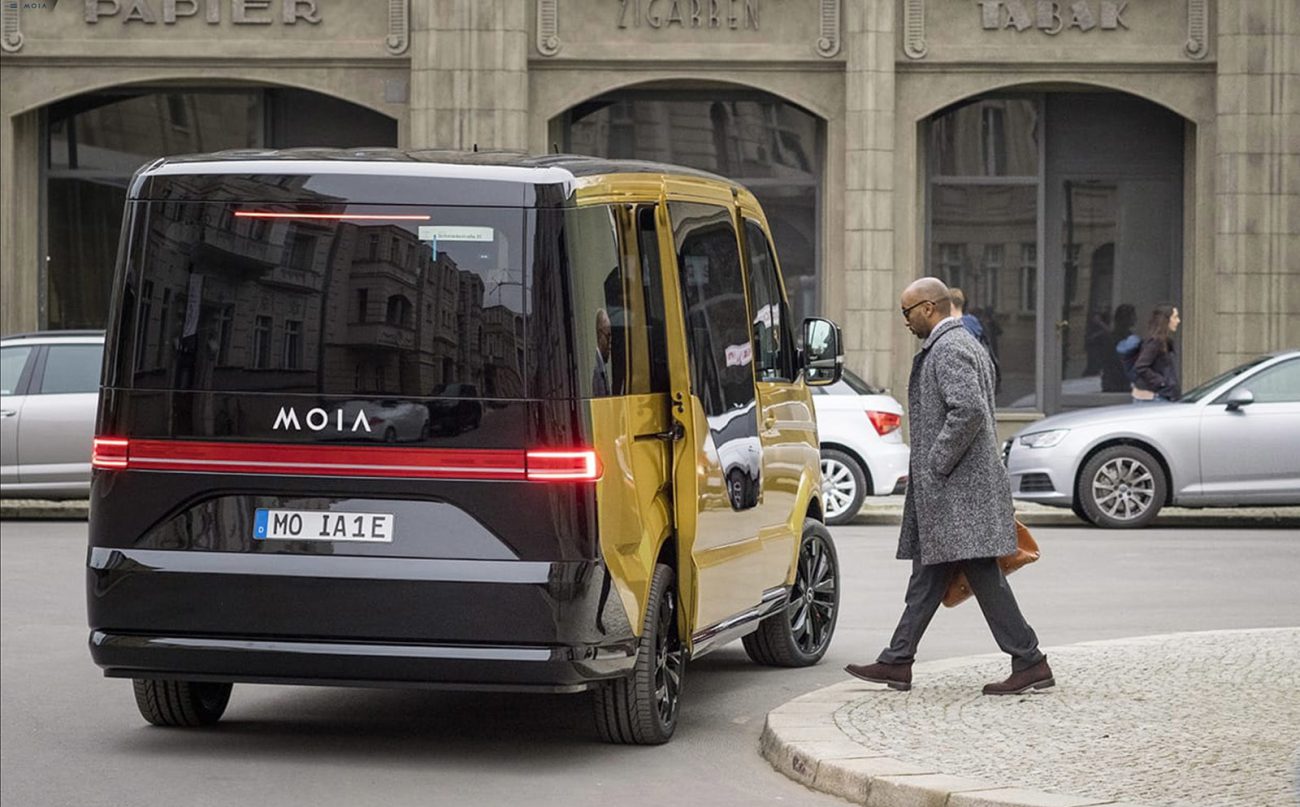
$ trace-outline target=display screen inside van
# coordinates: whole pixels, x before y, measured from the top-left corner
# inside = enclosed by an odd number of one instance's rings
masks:
[[[582,387],[567,357],[572,351],[568,252],[590,253],[565,247],[565,236],[583,210],[482,207],[143,201],[134,203],[131,252],[122,293],[122,339],[116,364],[118,383],[133,388],[477,398],[571,397]],[[601,252],[615,254],[613,229],[590,228],[582,237],[609,239]]]

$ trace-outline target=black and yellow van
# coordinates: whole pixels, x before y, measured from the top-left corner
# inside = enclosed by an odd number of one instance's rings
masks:
[[[131,679],[142,716],[157,725],[194,726],[219,720],[235,682],[592,691],[601,736],[623,743],[663,743],[674,731],[686,661],[738,637],[759,663],[797,667],[819,661],[832,637],[839,599],[836,553],[822,522],[817,433],[807,384],[833,382],[841,364],[839,330],[827,320],[807,319],[798,347],[766,218],[751,193],[723,178],[669,166],[568,156],[491,153],[302,150],[238,152],[161,160],[139,171],[128,192],[94,450],[87,588],[91,654],[108,676]]]

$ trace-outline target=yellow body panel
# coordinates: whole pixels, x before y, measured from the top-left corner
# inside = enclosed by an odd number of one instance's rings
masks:
[[[811,512],[820,514],[820,467],[811,396],[803,381],[756,383],[763,471],[759,506],[747,510],[733,511],[719,462],[708,452],[708,428],[699,400],[689,392],[689,361],[675,248],[666,205],[673,201],[699,202],[728,208],[737,226],[742,213],[768,231],[766,218],[751,193],[723,181],[687,175],[638,173],[584,177],[578,181],[575,194],[578,205],[658,204],[657,230],[666,312],[665,325],[672,393],[598,398],[589,402],[594,446],[604,462],[604,475],[596,486],[601,550],[628,619],[637,635],[641,631],[653,569],[665,543],[675,541],[682,636],[686,638],[758,604],[764,590],[792,583],[804,518]],[[674,442],[643,436],[668,430],[675,418],[685,429],[684,437]]]

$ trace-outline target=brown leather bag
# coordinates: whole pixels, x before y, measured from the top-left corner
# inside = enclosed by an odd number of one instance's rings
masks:
[[[1040,555],[1039,547],[1027,527],[1017,519],[1015,523],[1017,534],[1017,548],[1015,552],[998,558],[998,564],[1005,575],[1039,559]],[[943,600],[943,606],[954,607],[973,595],[965,574],[959,568],[951,580]]]

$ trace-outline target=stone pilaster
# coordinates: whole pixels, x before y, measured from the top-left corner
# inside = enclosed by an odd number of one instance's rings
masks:
[[[1215,272],[1218,294],[1216,311],[1217,362],[1220,370],[1265,351],[1300,346],[1300,89],[1300,5],[1293,0],[1220,0],[1218,10],[1218,67],[1217,86],[1218,142],[1215,190],[1216,230]]]
[[[898,387],[891,377],[893,333],[897,326],[894,254],[894,239],[895,0],[845,0],[846,105],[845,276],[844,326],[848,365],[876,383]]]
[[[412,8],[410,148],[526,148],[527,139],[528,71],[528,14],[533,4],[522,0],[417,0]]]

